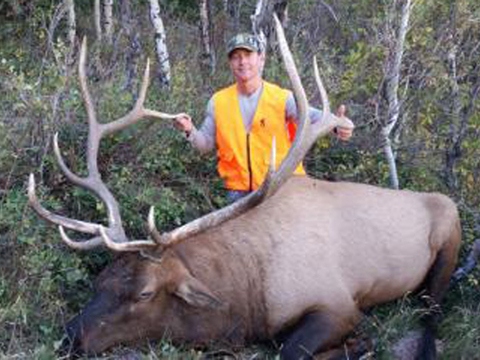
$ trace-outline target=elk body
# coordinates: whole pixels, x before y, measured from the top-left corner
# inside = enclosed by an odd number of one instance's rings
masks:
[[[351,183],[332,183],[294,176],[271,198],[248,212],[218,227],[163,249],[159,263],[135,254],[123,257],[102,274],[98,282],[98,296],[69,327],[81,348],[91,352],[98,352],[117,343],[145,338],[162,338],[166,334],[173,340],[204,344],[214,340],[239,345],[247,341],[272,338],[285,329],[293,329],[282,350],[284,359],[295,359],[339,343],[352,329],[360,318],[361,310],[399,297],[418,288],[429,273],[427,287],[434,299],[438,301],[448,284],[448,279],[454,267],[460,232],[455,206],[447,197],[402,191],[395,191]]]
[[[308,106],[281,29],[277,22],[280,45],[297,100],[301,119],[294,144],[277,172],[272,168],[258,191],[235,203],[166,234],[160,234],[154,226],[152,212],[148,221],[152,240],[127,241],[122,227],[117,204],[101,181],[96,164],[96,151],[89,151],[89,177],[79,178],[68,170],[55,146],[59,162],[67,177],[79,185],[94,191],[108,206],[109,228],[52,214],[41,206],[35,196],[33,175],[29,187],[30,203],[41,216],[59,225],[63,241],[76,248],[90,248],[102,244],[116,251],[126,252],[101,274],[96,283],[96,295],[82,312],[66,326],[72,348],[91,353],[98,353],[116,344],[146,339],[170,338],[175,341],[204,345],[214,340],[232,345],[279,337],[282,342],[281,359],[306,359],[338,345],[359,321],[363,309],[395,299],[420,288],[425,288],[432,304],[438,304],[447,288],[450,276],[455,266],[461,235],[456,205],[444,195],[390,190],[366,185],[342,182],[334,183],[290,175],[318,136],[326,135],[335,125],[351,126],[349,121],[332,115],[318,75],[317,80],[323,99],[324,117],[320,124],[310,125],[306,110]],[[143,101],[148,81],[148,65],[141,95],[134,110],[125,118],[104,126],[121,128],[146,116],[163,117],[168,115],[143,109]],[[435,359],[432,321],[429,317],[420,359]],[[90,130],[98,128],[84,78],[80,70],[82,88],[89,112]],[[85,242],[75,242],[66,235],[64,227],[92,234],[93,238]],[[97,149],[101,136],[112,131],[100,130],[100,135],[89,133],[89,148]],[[84,66],[85,50],[83,45],[80,67]],[[273,145],[271,164],[275,163]]]

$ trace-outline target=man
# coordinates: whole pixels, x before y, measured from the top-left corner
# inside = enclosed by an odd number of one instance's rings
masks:
[[[229,200],[233,202],[259,187],[264,179],[269,163],[270,152],[273,135],[276,141],[277,160],[279,164],[286,155],[294,137],[297,114],[297,107],[292,93],[262,79],[262,72],[265,61],[263,45],[256,36],[248,34],[239,34],[230,40],[227,47],[230,68],[235,79],[234,84],[215,93],[208,103],[206,117],[200,129],[196,129],[188,115],[183,115],[176,118],[176,126],[183,131],[192,145],[202,153],[206,153],[216,147],[218,155],[218,172],[224,181],[228,194]],[[352,130],[347,128],[338,128],[334,131],[339,139],[348,140],[352,134]],[[318,121],[322,114],[318,109],[310,108],[309,112],[312,122]],[[301,165],[296,169],[295,174],[306,174]],[[345,116],[345,107],[340,106],[338,116]]]

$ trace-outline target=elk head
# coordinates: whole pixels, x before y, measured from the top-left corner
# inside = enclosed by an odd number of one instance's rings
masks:
[[[57,225],[63,242],[76,249],[87,250],[103,245],[116,252],[129,252],[116,260],[113,265],[103,271],[97,280],[97,294],[82,312],[67,325],[67,332],[73,347],[89,352],[99,352],[115,344],[147,337],[160,338],[166,333],[174,339],[210,341],[212,334],[201,324],[208,323],[212,313],[225,311],[221,300],[201,281],[194,276],[177,255],[177,248],[202,232],[217,226],[246,212],[272,196],[292,174],[316,139],[329,133],[335,126],[354,127],[350,120],[333,115],[314,60],[315,77],[323,100],[323,119],[312,125],[308,116],[308,102],[279,21],[275,16],[276,29],[283,59],[292,84],[299,111],[299,119],[296,137],[286,157],[279,168],[275,170],[275,141],[272,145],[270,168],[262,185],[259,189],[238,201],[162,235],[155,227],[153,206],[148,217],[149,239],[129,241],[122,225],[118,203],[102,180],[98,169],[97,158],[100,140],[105,136],[133,124],[146,117],[171,119],[179,116],[166,114],[143,108],[149,80],[149,66],[147,62],[139,97],[133,109],[124,117],[105,124],[98,123],[87,85],[85,70],[86,52],[86,40],[82,44],[79,65],[79,76],[83,98],[86,106],[89,126],[87,153],[88,176],[81,177],[73,173],[64,162],[59,149],[57,135],[54,139],[54,150],[59,166],[70,181],[94,193],[106,206],[108,214],[108,228],[99,224],[77,220],[51,213],[40,204],[35,194],[35,183],[33,173],[30,177],[28,189],[29,203],[40,216]],[[67,236],[64,228],[92,235],[87,241],[76,241]],[[195,316],[195,321],[187,321],[191,316]]]

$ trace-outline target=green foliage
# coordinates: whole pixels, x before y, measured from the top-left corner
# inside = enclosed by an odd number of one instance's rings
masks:
[[[77,174],[86,175],[85,146],[87,135],[87,119],[74,67],[67,69],[65,62],[67,51],[65,23],[61,20],[49,44],[47,31],[59,2],[42,0],[34,2],[7,1],[0,4],[0,99],[0,358],[54,359],[65,322],[86,303],[92,292],[92,280],[111,259],[111,255],[100,250],[80,255],[62,244],[57,230],[35,215],[26,204],[25,184],[30,171],[36,174],[38,196],[47,209],[73,218],[106,224],[106,207],[91,193],[68,184],[55,162],[51,149],[53,134],[58,132],[61,151],[69,167]],[[392,2],[350,1],[343,0],[332,3],[329,8],[317,1],[290,1],[290,20],[287,32],[311,103],[318,107],[319,97],[312,77],[311,58],[315,53],[334,109],[340,102],[347,103],[349,114],[357,126],[353,140],[344,145],[330,137],[319,141],[306,158],[307,172],[317,178],[333,178],[389,186],[388,167],[377,137],[379,126],[376,121],[375,107],[381,94],[384,61],[388,50],[382,40],[386,16],[391,9]],[[395,145],[401,187],[414,190],[449,192],[442,177],[452,128],[459,129],[459,119],[452,111],[448,53],[454,48],[457,52],[461,113],[467,114],[478,68],[478,3],[474,0],[462,0],[454,3],[427,0],[415,2],[412,15],[412,30],[408,33],[401,84],[402,106],[405,122]],[[150,206],[155,205],[155,219],[159,230],[166,231],[225,205],[224,191],[216,173],[215,156],[201,156],[192,150],[170,121],[144,121],[102,140],[98,161],[103,178],[119,202],[129,238],[146,238],[145,222]],[[197,1],[163,1],[173,76],[170,89],[158,89],[153,73],[146,103],[148,108],[171,113],[188,112],[198,126],[203,119],[205,106],[213,91],[230,83],[231,78],[223,51],[230,20],[217,3],[212,20],[218,64],[214,77],[202,72],[199,63],[198,18]],[[134,81],[133,91],[126,89],[125,55],[130,45],[117,19],[117,48],[96,42],[94,37],[91,2],[76,2],[79,37],[87,34],[89,38],[88,82],[100,123],[109,122],[125,115],[134,105],[140,80]],[[443,359],[475,358],[479,352],[478,268],[465,281],[451,290],[447,296],[440,336],[444,344]],[[460,259],[467,257],[470,244],[480,236],[476,227],[480,210],[480,139],[479,100],[472,107],[461,149],[462,155],[454,167],[460,188],[452,195],[459,200],[464,238]],[[414,328],[423,310],[408,297],[374,311],[359,328],[376,339],[378,358],[390,358],[392,345]],[[146,0],[131,5],[143,53],[135,59],[140,74],[152,48]],[[207,353],[177,347],[165,340],[139,354],[142,358],[199,359]],[[268,54],[264,77],[285,87],[291,86],[280,60],[274,52]],[[252,358],[279,359],[277,350],[253,347],[241,352]],[[252,3],[241,8],[240,27],[249,26]],[[450,37],[448,28],[454,9],[457,18],[456,35]]]
[[[424,310],[419,306],[418,302],[412,299],[411,294],[407,294],[402,298],[392,303],[375,308],[372,313],[368,314],[363,321],[358,331],[365,332],[376,339],[375,352],[375,358],[382,359],[390,359],[394,358],[392,352],[393,347],[402,339],[410,335],[410,332],[417,329],[419,319]]]
[[[89,274],[84,268],[79,258],[58,245],[58,235],[39,221],[35,215],[26,206],[26,196],[22,189],[10,191],[3,199],[0,208],[0,233],[2,241],[0,251],[2,258],[0,265],[0,355],[7,351],[7,346],[10,351],[21,351],[25,346],[25,341],[29,341],[32,348],[24,349],[35,354],[35,358],[46,358],[52,353],[54,341],[60,338],[62,333],[62,322],[66,302],[63,295],[65,286],[85,290],[87,287]],[[75,296],[75,301],[84,303],[88,297],[80,295]],[[52,206],[51,202],[47,201],[46,206]],[[48,239],[57,239],[49,244]],[[24,357],[30,358],[31,354]],[[87,291],[82,295],[88,295]]]
[[[344,71],[341,79],[339,92],[338,96],[345,97],[353,98],[360,102],[364,102],[369,97],[376,92],[383,76],[381,64],[384,59],[384,55],[381,47],[363,42],[357,42],[353,47],[345,58],[345,66],[346,70]]]
[[[165,6],[174,16],[178,17],[183,18],[190,21],[198,21],[198,2],[194,0],[169,0],[165,2]]]
[[[478,354],[480,354],[480,335],[479,331],[480,327],[480,302],[478,276],[477,271],[477,278],[471,278],[464,284],[460,284],[455,299],[448,299],[452,304],[440,325],[440,331],[441,335],[444,340],[445,348],[440,359],[478,359]]]

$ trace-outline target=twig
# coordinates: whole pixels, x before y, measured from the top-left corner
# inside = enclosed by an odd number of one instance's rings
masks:
[[[339,20],[336,14],[333,10],[331,6],[327,4],[323,1],[320,1],[320,4],[324,6],[328,11],[333,19],[334,19],[338,24]]]

